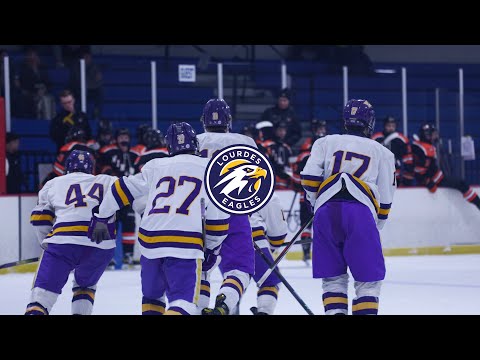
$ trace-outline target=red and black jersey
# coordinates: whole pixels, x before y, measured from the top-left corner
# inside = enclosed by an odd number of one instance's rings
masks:
[[[124,153],[116,144],[113,144],[102,147],[99,152],[99,158],[100,172],[103,174],[113,175],[119,177],[133,175],[135,172],[134,164],[139,154],[131,149],[127,152]]]
[[[435,190],[439,183],[444,177],[444,175],[437,163],[437,155],[435,146],[429,143],[420,141],[413,141],[412,148],[414,163],[415,178],[418,184],[423,185],[427,185],[431,190]]]
[[[136,153],[140,156],[147,150],[147,147],[143,144],[136,144],[136,145],[131,147],[131,151],[135,152]]]
[[[412,149],[408,138],[399,132],[396,132],[386,135],[382,132],[378,132],[373,134],[371,138],[388,148],[395,156],[395,161],[397,181],[400,182],[400,178],[404,178],[407,182],[411,182],[414,177],[414,171]],[[402,169],[402,164],[403,166],[403,172]]]
[[[291,189],[291,177],[288,173],[291,169],[289,159],[292,155],[291,147],[285,143],[281,141],[266,140],[259,143],[264,148],[269,159],[272,165],[274,172],[276,176],[276,182],[275,189]]]
[[[138,157],[137,158],[134,165],[136,174],[137,173],[139,173],[144,165],[149,161],[156,158],[160,158],[167,157],[169,156],[167,148],[161,147],[163,148],[156,148],[148,150],[146,150]]]
[[[95,152],[86,144],[78,141],[73,141],[66,144],[61,147],[54,163],[52,171],[50,172],[42,182],[41,187],[48,181],[58,176],[61,176],[65,174],[65,164],[66,160],[70,154],[74,150],[79,150],[86,151],[95,156]]]

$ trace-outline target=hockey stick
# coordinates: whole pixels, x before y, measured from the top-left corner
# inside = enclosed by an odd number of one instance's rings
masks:
[[[296,242],[296,245],[298,245],[311,244],[312,243],[312,239],[307,239],[309,240],[304,239],[306,240],[300,240]],[[287,246],[291,243],[290,242],[286,242],[279,246],[282,246],[280,247]]]
[[[307,313],[309,315],[314,315],[314,314],[296,292],[293,288],[287,281],[276,267],[274,267],[273,270],[278,277],[294,297],[297,301]],[[261,248],[254,242],[254,247],[257,252],[263,259],[270,268],[272,267],[272,263],[268,257],[263,253]]]
[[[288,225],[290,219],[292,215],[292,210],[294,206],[296,198],[298,193],[295,190],[294,195],[294,196],[291,203],[290,208],[288,212],[288,215],[286,220]]]
[[[39,257],[34,258],[28,259],[27,259],[9,263],[2,265],[0,265],[0,269],[10,268],[13,267],[26,264],[35,262],[39,261]]]
[[[204,250],[206,247],[206,218],[205,199],[203,198],[200,199],[201,210],[202,228],[202,238]]]
[[[302,226],[289,243],[285,248],[279,255],[275,261],[272,265],[265,273],[258,282],[257,285],[260,287],[266,279],[272,272],[278,264],[285,256],[290,249],[295,243],[299,235],[303,232],[305,228],[309,226],[313,220],[314,216],[313,214],[308,221]]]

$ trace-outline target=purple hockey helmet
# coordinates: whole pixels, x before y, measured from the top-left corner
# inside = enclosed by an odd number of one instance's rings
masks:
[[[222,99],[210,99],[204,107],[202,115],[200,119],[204,126],[204,128],[213,127],[222,127],[226,128],[231,129],[232,123],[232,117],[229,105]]]
[[[169,154],[174,155],[181,153],[193,151],[196,152],[198,149],[198,142],[195,131],[189,123],[183,122],[171,124],[167,130],[165,138]]]
[[[66,160],[65,167],[66,174],[74,172],[81,172],[89,174],[93,174],[95,160],[90,152],[79,150],[73,150],[70,154]]]
[[[374,130],[375,124],[375,113],[371,104],[367,100],[359,99],[352,99],[347,102],[344,108],[343,117],[344,121],[344,125],[346,129],[353,127],[366,129],[367,131],[366,135],[370,137]]]

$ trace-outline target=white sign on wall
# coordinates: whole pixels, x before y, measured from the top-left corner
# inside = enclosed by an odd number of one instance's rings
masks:
[[[178,70],[179,78],[179,82],[195,82],[196,80],[196,66],[194,65],[190,65],[180,64]]]

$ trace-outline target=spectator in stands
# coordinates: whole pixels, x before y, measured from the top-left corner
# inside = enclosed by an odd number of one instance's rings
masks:
[[[17,194],[22,192],[21,188],[24,181],[24,177],[21,169],[20,158],[18,151],[19,151],[20,140],[18,135],[9,131],[6,135],[6,147],[7,169],[7,194]]]
[[[465,200],[476,206],[480,211],[480,198],[470,185],[463,179],[453,176],[445,175],[442,170],[438,165],[437,160],[437,154],[435,146],[439,139],[439,134],[434,124],[430,123],[423,123],[419,132],[419,140],[414,140],[412,146],[412,150],[414,162],[414,169],[417,185],[425,185],[431,193],[435,193],[438,187],[442,187],[455,189],[461,192]]]
[[[89,102],[93,102],[94,110],[93,109],[94,118],[98,119],[101,115],[103,104],[103,76],[100,68],[97,64],[93,62],[92,53],[88,50],[86,50],[79,56],[85,60],[85,71],[87,94],[87,98]],[[76,95],[80,94],[80,66],[74,66],[71,73],[71,87]]]
[[[25,115],[29,117],[44,118],[47,116],[50,118],[55,115],[55,103],[53,98],[48,91],[50,84],[46,70],[41,64],[40,58],[35,50],[31,49],[26,52],[24,63],[21,66],[18,75],[15,79],[15,83],[23,95],[23,104]]]
[[[63,109],[56,117],[51,120],[50,125],[50,138],[57,144],[57,153],[65,143],[65,139],[68,132],[71,127],[78,127],[84,129],[86,134],[87,139],[91,139],[91,130],[87,116],[84,112],[78,111],[75,106],[75,98],[73,94],[70,90],[65,90],[60,93],[59,99]]]
[[[261,121],[270,121],[275,126],[282,122],[286,123],[287,127],[287,131],[284,142],[290,146],[294,146],[301,137],[301,127],[294,110],[290,103],[291,94],[289,89],[282,89],[278,97],[277,104],[274,106],[265,110],[261,117]]]

